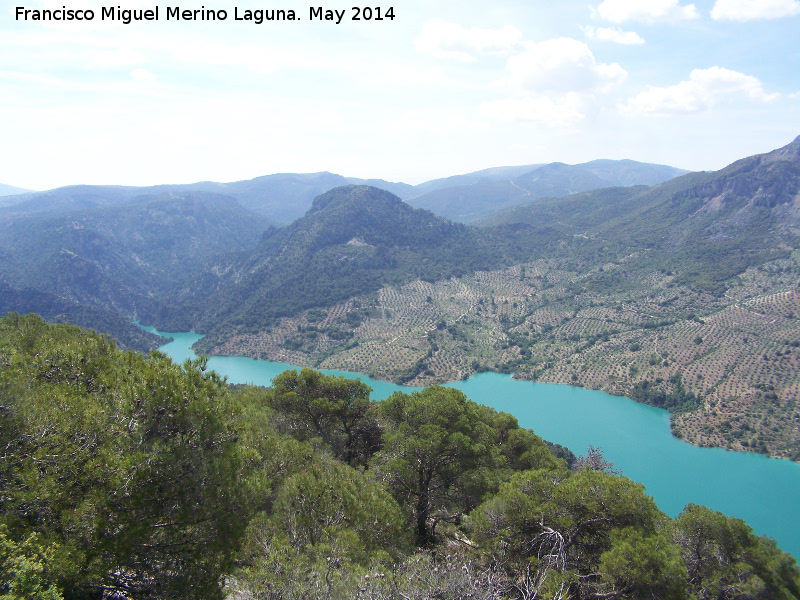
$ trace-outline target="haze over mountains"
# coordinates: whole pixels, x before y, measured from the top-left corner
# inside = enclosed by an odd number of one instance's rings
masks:
[[[656,184],[686,172],[675,168],[625,160],[621,161],[597,161],[573,167],[559,163],[510,167],[499,167],[443,179],[434,180],[415,186],[376,179],[358,179],[325,172],[308,174],[275,174],[232,183],[200,182],[192,184],[175,184],[144,187],[76,185],[18,196],[3,197],[0,201],[0,216],[39,213],[65,212],[118,204],[136,197],[174,195],[201,191],[229,196],[237,200],[243,207],[265,216],[275,225],[286,225],[303,216],[316,196],[342,185],[368,185],[389,191],[404,200],[413,198],[411,205],[421,207],[455,220],[469,221],[495,210],[544,195],[561,196],[578,191],[612,185]],[[476,190],[467,192],[470,207],[468,212],[452,210],[453,196],[464,196],[463,185],[477,185]],[[511,180],[522,175],[522,183]],[[428,196],[433,191],[441,195]]]
[[[30,192],[31,191],[25,189],[9,185],[0,183],[0,197],[6,196],[10,196],[22,194]]]

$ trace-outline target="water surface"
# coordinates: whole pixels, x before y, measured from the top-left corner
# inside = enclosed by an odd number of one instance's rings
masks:
[[[772,536],[784,551],[800,557],[800,464],[754,454],[694,447],[671,436],[667,411],[643,405],[628,399],[574,387],[513,380],[510,375],[483,373],[448,385],[461,390],[474,401],[515,415],[522,426],[532,429],[545,439],[568,447],[577,454],[585,453],[588,445],[598,446],[624,475],[643,484],[662,510],[674,518],[689,503],[701,504],[747,521],[757,533]],[[226,376],[229,382],[269,385],[274,377],[293,365],[238,357],[209,357],[209,367]],[[175,340],[159,348],[178,362],[196,357],[190,346],[203,336],[192,333],[163,333]],[[373,388],[372,399],[382,400],[398,389],[407,392],[416,389],[376,380],[358,374],[339,371],[323,371],[329,374],[358,377]]]

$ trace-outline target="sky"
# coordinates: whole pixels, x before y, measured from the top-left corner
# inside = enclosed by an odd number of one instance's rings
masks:
[[[74,184],[140,185],[241,180],[274,173],[328,171],[348,176],[415,183],[495,166],[626,158],[695,170],[716,170],[738,159],[786,145],[800,134],[800,0],[561,0],[557,2],[533,0],[399,0],[371,4],[372,19],[355,21],[352,3],[311,4],[289,0],[121,1],[83,0],[0,0],[0,183],[39,190]],[[17,17],[17,9],[96,12],[92,21],[36,21]],[[159,11],[158,21],[101,20],[102,7]],[[227,20],[166,19],[168,8],[227,12]],[[297,21],[236,20],[257,10],[294,10]],[[343,13],[341,22],[311,19],[311,7]]]

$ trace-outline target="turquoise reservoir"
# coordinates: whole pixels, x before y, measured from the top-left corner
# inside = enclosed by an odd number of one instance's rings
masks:
[[[513,380],[509,375],[484,373],[447,385],[461,390],[474,401],[515,415],[522,426],[532,429],[543,438],[568,447],[577,454],[584,454],[588,445],[600,446],[606,457],[626,476],[645,485],[648,493],[667,514],[675,517],[687,503],[701,504],[746,521],[759,534],[774,538],[782,550],[800,557],[800,464],[754,454],[695,447],[673,437],[670,431],[668,413],[624,398],[575,387]],[[240,357],[210,357],[209,367],[226,376],[231,383],[249,383],[268,386],[276,375],[295,366]],[[159,348],[178,362],[196,357],[190,346],[203,336],[192,333],[163,333],[175,340]],[[359,374],[325,370],[325,373],[358,377],[374,389],[372,399],[381,400],[397,390],[408,392],[416,389],[371,379]]]

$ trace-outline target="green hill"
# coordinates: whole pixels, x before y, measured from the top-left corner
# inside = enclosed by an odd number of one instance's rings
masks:
[[[389,285],[400,284],[417,279],[433,281],[505,264],[502,249],[493,244],[493,240],[474,229],[448,221],[427,211],[412,208],[388,192],[367,186],[344,186],[317,197],[307,214],[287,228],[269,230],[256,248],[210,262],[192,278],[192,284],[180,292],[185,304],[163,323],[213,332],[254,331],[270,326],[279,317],[290,316],[308,308],[324,306]]]

